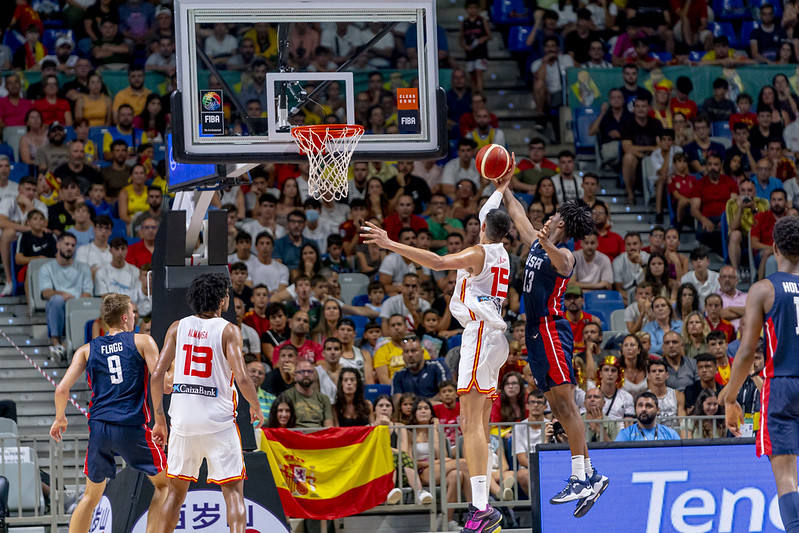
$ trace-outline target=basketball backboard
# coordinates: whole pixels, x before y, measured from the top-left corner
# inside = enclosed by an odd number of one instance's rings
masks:
[[[291,126],[326,123],[362,124],[366,129],[352,160],[388,160],[441,157],[446,149],[446,118],[444,93],[439,89],[435,11],[435,0],[283,0],[237,0],[228,4],[215,0],[175,0],[177,89],[172,98],[174,154],[177,161],[200,163],[255,163],[305,160],[290,136]]]

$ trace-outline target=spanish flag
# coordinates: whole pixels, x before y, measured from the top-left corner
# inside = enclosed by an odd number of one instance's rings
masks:
[[[329,428],[311,433],[303,433],[286,429],[263,429],[264,437],[259,448],[266,453],[286,515],[295,518],[322,519],[335,519],[357,514],[383,503],[393,486],[394,465],[387,426],[365,427]]]

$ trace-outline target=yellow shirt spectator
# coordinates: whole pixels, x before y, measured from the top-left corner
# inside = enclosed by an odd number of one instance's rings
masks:
[[[253,42],[255,46],[255,53],[262,56],[267,59],[275,58],[278,54],[278,42],[276,29],[270,25],[264,24],[265,28],[261,28],[266,32],[267,40],[263,43],[259,42],[257,30],[256,28],[248,30],[241,38],[250,38]]]
[[[754,214],[752,208],[745,208],[741,215],[740,228],[743,233],[748,234],[754,222]],[[726,205],[726,214],[728,227],[737,215],[739,207],[738,208],[737,199],[729,199]],[[753,199],[757,212],[764,212],[769,210],[769,201],[762,198],[757,197]]]
[[[145,107],[147,98],[151,93],[152,91],[145,87],[135,91],[129,86],[117,92],[114,98],[112,107],[115,115],[121,105],[126,104],[130,105],[134,111],[134,116],[141,114]]]
[[[405,363],[402,356],[403,350],[401,346],[397,346],[391,340],[376,350],[373,360],[373,365],[376,372],[379,367],[388,366],[389,380],[392,380],[395,373],[405,368]],[[423,348],[424,360],[430,360],[431,358],[427,350]]]

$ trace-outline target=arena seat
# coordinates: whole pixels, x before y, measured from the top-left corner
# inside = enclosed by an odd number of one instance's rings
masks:
[[[364,385],[364,396],[368,401],[373,402],[382,394],[391,395],[391,385],[375,384]]]
[[[88,319],[96,319],[100,314],[102,298],[74,298],[66,301],[66,349],[69,357],[78,347],[84,344],[85,334],[85,325]]]
[[[490,15],[491,21],[495,24],[516,24],[529,22],[531,19],[531,12],[525,4],[524,0],[494,0],[490,9]]]
[[[347,273],[339,275],[339,284],[341,288],[341,300],[345,302],[351,302],[355,296],[365,294],[370,280],[368,276],[360,273]]]
[[[0,417],[0,434],[6,434],[17,435],[18,433],[17,425],[15,421],[11,419]]]
[[[583,154],[595,155],[596,137],[589,134],[589,129],[591,125],[596,119],[598,115],[597,110],[592,107],[579,107],[574,110],[573,128],[574,136],[575,150],[578,155]]]
[[[29,263],[26,278],[26,283],[28,284],[27,301],[30,312],[41,311],[45,310],[46,304],[45,300],[42,298],[41,293],[38,276],[38,270],[51,259],[35,259]]]
[[[25,126],[8,126],[3,129],[2,141],[13,148],[15,161],[20,161],[19,146],[19,139],[25,134],[27,130]]]
[[[611,313],[610,318],[610,326],[611,330],[618,331],[627,331],[626,322],[624,318],[625,309],[616,309]]]
[[[369,318],[364,316],[358,315],[345,315],[344,317],[352,320],[355,324],[355,333],[356,339],[362,338],[365,330],[365,325],[369,322]]]
[[[508,50],[511,52],[527,52],[533,49],[532,47],[527,45],[526,41],[532,30],[532,26],[514,26],[510,28],[508,39]]]

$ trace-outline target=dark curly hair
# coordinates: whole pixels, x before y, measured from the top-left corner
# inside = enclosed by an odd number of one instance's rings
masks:
[[[564,222],[566,234],[566,238],[572,238],[575,240],[582,240],[584,236],[595,231],[595,224],[589,207],[575,200],[569,200],[562,203],[558,208],[558,212]]]
[[[774,242],[782,255],[792,258],[799,258],[799,217],[793,216],[787,216],[778,220],[774,227],[773,234]]]
[[[228,294],[230,286],[230,280],[227,274],[219,273],[208,273],[195,278],[192,282],[187,293],[187,301],[190,307],[195,314],[215,312],[219,308],[222,301]]]
[[[368,419],[372,411],[367,401],[364,396],[364,382],[359,371],[350,367],[341,368],[337,385],[336,402],[332,405],[339,421],[345,418],[345,414],[348,402],[345,394],[343,390],[343,380],[344,376],[350,374],[354,376],[356,380],[356,389],[352,401],[355,412],[356,419]]]

